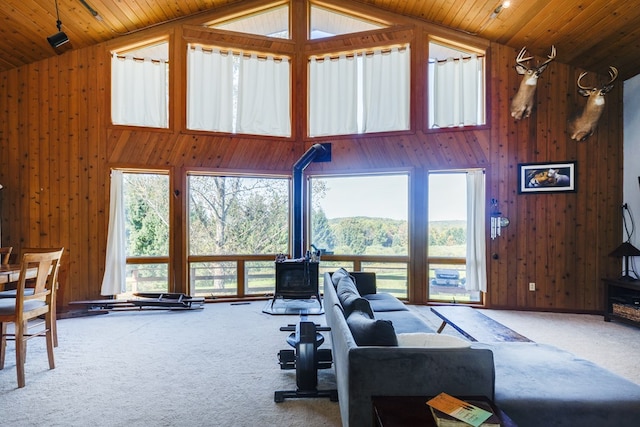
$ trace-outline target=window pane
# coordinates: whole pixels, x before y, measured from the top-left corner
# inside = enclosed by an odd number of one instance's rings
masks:
[[[151,127],[168,128],[169,80],[168,43],[165,42],[128,51],[112,52],[111,71],[111,111],[113,124]]]
[[[189,195],[189,255],[265,254],[288,253],[289,227],[288,223],[289,205],[289,178],[279,178],[230,177],[202,175],[188,175]]]
[[[387,292],[401,299],[408,299],[408,267],[407,263],[371,262],[362,262],[361,267],[362,271],[371,272],[376,273],[376,286],[378,292]]]
[[[125,173],[123,176],[126,223],[125,227],[126,235],[126,253],[128,257],[143,256],[168,256],[169,252],[169,176],[161,174]]]
[[[451,302],[455,303],[464,302],[476,302],[480,301],[480,292],[465,290],[466,274],[465,264],[429,264],[429,301]]]
[[[429,173],[429,190],[428,194],[429,212],[429,257],[449,257],[466,258],[466,232],[467,224],[466,193],[466,173]]]
[[[308,119],[309,127],[308,132],[311,137],[409,130],[410,104],[410,45],[405,45],[400,47],[384,48],[333,55],[313,56],[309,57]]]
[[[265,36],[279,38],[289,38],[289,9],[287,4],[252,14],[216,24],[210,26],[213,28]]]
[[[462,126],[481,125],[486,124],[485,113],[485,74],[484,53],[460,49],[456,47],[430,42],[429,46],[428,77],[428,128],[441,128]]]
[[[192,295],[208,297],[231,296],[237,295],[237,269],[235,261],[228,261],[224,262],[195,262],[190,264],[189,278],[190,280],[190,288]]]
[[[291,70],[289,58],[267,54],[261,55],[213,47],[189,44],[187,52],[187,128],[195,130],[289,137],[291,133],[290,95],[291,77]]]
[[[168,264],[164,263],[158,264],[128,264],[126,267],[126,284],[127,292],[120,297],[130,297],[133,293],[140,292],[147,292],[160,293],[168,291]]]
[[[377,23],[363,19],[359,17],[353,16],[314,5],[309,9],[311,10],[310,17],[311,24],[310,29],[310,39],[315,39],[344,34],[373,30],[386,27]]]
[[[250,295],[264,295],[273,293],[275,286],[275,270],[274,261],[261,261],[251,262],[247,261],[245,264],[245,294]]]
[[[458,302],[480,302],[480,293],[476,291],[469,291],[465,289],[466,275],[467,219],[467,189],[466,172],[445,172],[429,173],[428,201],[429,205],[428,220],[428,257],[451,258],[451,263],[429,264],[429,301]]]
[[[312,221],[312,243],[318,248],[337,254],[360,255],[408,255],[408,174],[380,175],[337,177],[315,177],[311,179]]]

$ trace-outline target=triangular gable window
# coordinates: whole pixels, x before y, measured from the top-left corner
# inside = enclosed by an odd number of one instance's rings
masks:
[[[386,26],[366,19],[340,12],[313,5],[312,4],[310,16],[310,40],[340,35],[385,28]]]
[[[267,9],[219,23],[214,24],[210,26],[211,28],[220,29],[250,34],[279,38],[288,39],[290,35],[289,28],[289,8],[287,4]]]

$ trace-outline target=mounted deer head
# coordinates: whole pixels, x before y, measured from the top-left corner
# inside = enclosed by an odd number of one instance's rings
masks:
[[[613,87],[613,82],[617,79],[618,71],[615,67],[611,66],[609,68],[610,81],[600,87],[588,87],[582,86],[581,81],[588,73],[583,71],[577,79],[578,93],[588,98],[585,106],[581,113],[574,118],[569,123],[569,131],[572,140],[583,141],[592,135],[596,128],[605,104],[605,96]]]
[[[537,81],[541,73],[545,70],[549,63],[555,59],[556,55],[556,50],[553,45],[547,60],[538,66],[530,68],[524,64],[533,58],[533,56],[525,57],[527,47],[523,47],[516,58],[516,70],[518,74],[523,75],[519,88],[512,101],[510,110],[512,115],[517,121],[525,117],[529,117],[534,104],[534,96],[537,85]]]

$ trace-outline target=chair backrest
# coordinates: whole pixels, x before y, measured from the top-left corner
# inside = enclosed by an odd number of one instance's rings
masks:
[[[64,249],[38,249],[37,252],[24,252],[22,256],[21,269],[16,293],[18,297],[17,305],[20,304],[21,295],[25,299],[42,299],[43,297],[49,299],[55,295],[55,287],[57,283],[60,262]],[[33,287],[33,295],[29,296],[24,295],[28,276],[31,269],[36,269],[36,277],[29,282],[30,287]]]
[[[0,247],[0,264],[4,265],[9,264],[10,257],[13,249],[13,247],[8,246],[10,247]]]

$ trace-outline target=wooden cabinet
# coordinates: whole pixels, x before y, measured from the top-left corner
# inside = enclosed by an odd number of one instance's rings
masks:
[[[633,323],[640,326],[640,280],[607,279],[603,279],[605,291],[605,306],[604,321],[610,321],[613,319]]]

